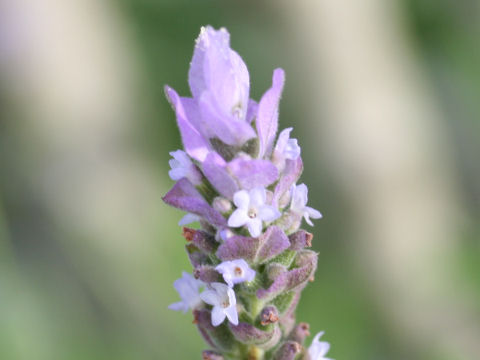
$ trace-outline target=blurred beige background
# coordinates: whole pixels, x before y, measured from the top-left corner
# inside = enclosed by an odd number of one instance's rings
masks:
[[[310,186],[310,202],[326,216],[314,226],[314,248],[321,253],[316,280],[304,293],[297,318],[311,323],[312,331],[326,330],[326,339],[332,343],[331,357],[338,359],[477,359],[480,355],[480,161],[480,54],[478,46],[480,5],[473,1],[332,1],[185,1],[117,0],[105,2],[90,0],[0,0],[0,319],[0,359],[165,359],[166,348],[171,359],[196,359],[204,347],[188,315],[170,312],[166,307],[177,298],[171,283],[189,268],[177,224],[181,213],[162,204],[161,197],[172,184],[167,175],[168,151],[181,147],[175,120],[161,90],[165,82],[187,95],[187,70],[200,25],[226,26],[232,35],[232,45],[244,59],[251,73],[253,98],[258,98],[269,85],[272,68],[282,66],[287,72],[287,83],[281,106],[281,126],[293,126],[306,164],[302,180]]]

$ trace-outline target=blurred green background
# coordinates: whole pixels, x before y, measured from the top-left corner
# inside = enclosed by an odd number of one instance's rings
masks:
[[[195,40],[202,25],[225,26],[231,34],[232,47],[241,55],[250,70],[252,98],[258,99],[269,86],[274,67],[283,67],[288,75],[280,113],[281,127],[293,126],[302,148],[305,170],[302,180],[310,187],[310,205],[325,215],[314,227],[314,249],[321,253],[316,278],[305,291],[296,318],[310,323],[312,334],[324,329],[332,346],[331,359],[425,359],[480,359],[480,45],[480,2],[472,0],[331,1],[127,0],[1,0],[0,5],[0,360],[82,359],[199,359],[205,346],[192,323],[192,316],[166,310],[178,298],[172,286],[183,270],[190,270],[177,223],[183,214],[162,204],[161,197],[173,183],[167,178],[169,152],[181,146],[173,114],[162,92],[165,83],[188,95],[187,74]]]

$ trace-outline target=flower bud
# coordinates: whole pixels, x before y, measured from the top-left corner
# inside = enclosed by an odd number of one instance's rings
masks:
[[[273,359],[276,360],[295,360],[296,356],[302,352],[302,347],[298,342],[292,341],[288,341],[281,345],[281,346],[277,351]]]
[[[305,338],[309,336],[310,335],[309,328],[309,324],[304,322],[301,322],[293,329],[288,338],[293,341],[300,343],[298,344],[303,344],[305,340]]]
[[[194,322],[197,326],[200,332],[209,345],[213,347],[213,348],[222,352],[231,350],[235,343],[234,339],[231,332],[229,331],[228,326],[224,323],[216,327],[212,325],[211,320],[211,314],[210,310],[204,309],[194,310]]]
[[[274,306],[270,305],[270,306],[265,307],[260,314],[260,321],[261,325],[266,326],[277,322],[279,318],[277,308]]]
[[[217,272],[213,266],[207,265],[201,265],[197,267],[194,270],[193,274],[195,278],[200,280],[206,283],[218,282],[222,282],[222,276]]]
[[[309,233],[304,230],[300,230],[289,236],[289,240],[291,244],[291,245],[290,249],[296,251],[302,250],[303,248],[307,247],[311,247],[312,245],[313,234]]]
[[[201,251],[207,254],[210,254],[215,251],[218,245],[213,236],[205,231],[192,229],[185,227],[183,229],[183,235],[186,239],[188,241]]]
[[[229,324],[231,330],[236,339],[240,342],[246,344],[255,345],[261,348],[271,348],[275,346],[281,337],[281,332],[277,325],[266,331],[261,330],[250,324],[241,322],[237,326]]]
[[[202,264],[210,262],[209,261],[208,256],[200,251],[194,244],[187,244],[185,247],[188,256],[191,263],[193,267],[196,267]]]

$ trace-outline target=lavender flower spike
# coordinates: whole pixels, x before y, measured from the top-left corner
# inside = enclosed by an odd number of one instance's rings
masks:
[[[309,348],[304,347],[304,340],[309,335],[306,323],[296,324],[295,310],[303,290],[312,278],[317,266],[318,253],[304,248],[312,246],[313,235],[300,228],[303,218],[312,226],[311,219],[321,218],[320,212],[308,206],[308,190],[305,184],[295,185],[304,169],[298,139],[290,138],[291,128],[278,130],[279,103],[285,83],[285,75],[282,69],[274,69],[271,86],[257,102],[249,97],[250,79],[246,65],[237,53],[230,48],[230,36],[225,29],[216,30],[208,26],[203,28],[197,40],[189,72],[189,83],[192,97],[181,97],[170,87],[166,86],[166,95],[174,109],[184,149],[171,152],[169,176],[175,183],[163,198],[165,203],[186,212],[179,225],[199,222],[200,228],[184,228],[185,248],[192,267],[193,276],[184,272],[182,278],[175,281],[174,286],[180,295],[182,301],[169,305],[169,309],[184,311],[192,310],[195,323],[209,347],[203,353],[204,358],[239,360],[247,358],[253,360],[327,360],[328,343],[319,341],[321,333],[317,335]]]

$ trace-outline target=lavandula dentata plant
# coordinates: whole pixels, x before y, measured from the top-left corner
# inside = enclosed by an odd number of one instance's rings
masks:
[[[296,323],[294,314],[302,290],[313,277],[317,264],[317,253],[306,248],[311,246],[312,234],[300,228],[303,218],[312,226],[311,219],[319,219],[322,214],[307,205],[307,188],[305,184],[296,185],[303,169],[303,165],[297,140],[289,136],[293,128],[286,128],[278,134],[278,107],[284,84],[284,70],[274,69],[271,89],[267,90],[258,103],[249,98],[249,73],[241,57],[230,48],[228,32],[224,29],[216,30],[209,26],[202,29],[196,44],[189,72],[189,81],[192,97],[181,97],[170,87],[166,87],[166,94],[175,111],[184,149],[171,152],[169,176],[177,182],[163,199],[167,204],[188,212],[178,224],[200,223],[200,229],[183,228],[187,253],[193,268],[192,273],[185,273],[173,283],[182,300],[169,306],[172,310],[193,311],[194,322],[210,348],[202,353],[204,359],[231,359],[322,360],[329,348],[329,343],[318,341],[322,333],[317,334],[309,348],[304,347],[305,338],[309,335],[308,323]]]

